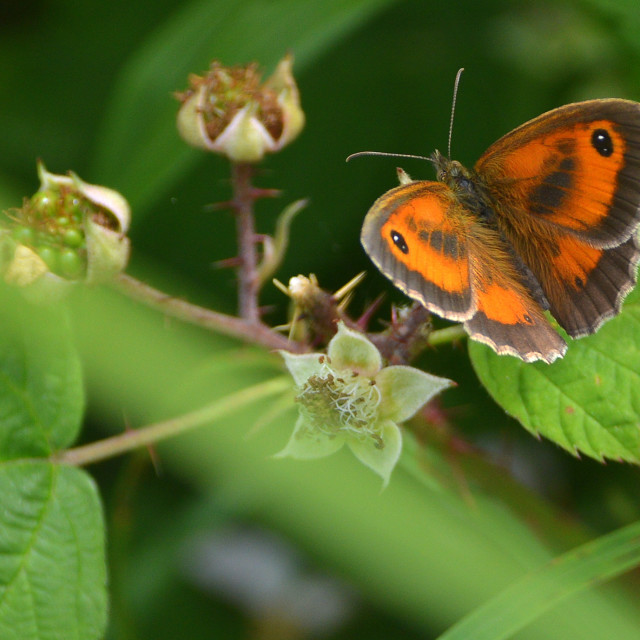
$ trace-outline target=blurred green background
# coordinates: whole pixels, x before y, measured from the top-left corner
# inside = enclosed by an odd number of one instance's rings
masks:
[[[83,179],[120,189],[133,206],[131,274],[204,305],[229,312],[235,309],[234,273],[212,268],[212,262],[235,255],[231,215],[205,207],[230,196],[227,162],[184,147],[174,128],[177,104],[171,92],[186,88],[188,72],[204,72],[213,57],[232,65],[257,60],[268,73],[291,50],[308,124],[297,142],[262,165],[256,184],[284,191],[281,198],[259,203],[257,229],[268,233],[285,203],[308,196],[311,205],[293,223],[290,249],[277,277],[315,273],[324,289],[335,290],[364,268],[369,273],[351,304],[355,314],[384,289],[387,302],[403,300],[371,266],[359,245],[359,226],[372,201],[396,183],[394,159],[365,158],[344,164],[348,154],[369,149],[428,155],[435,148],[446,151],[453,81],[458,67],[464,67],[453,134],[452,156],[470,166],[496,138],[544,111],[575,100],[600,97],[640,98],[640,6],[634,1],[585,0],[581,2],[429,1],[163,0],[114,1],[27,0],[0,3],[0,207],[16,206],[37,188],[36,157],[54,172],[76,171]],[[270,459],[285,444],[296,414],[292,410],[248,439],[252,426],[269,407],[264,405],[159,447],[159,475],[146,452],[92,467],[105,499],[109,529],[112,602],[109,638],[353,638],[434,638],[453,622],[531,568],[585,539],[639,519],[640,503],[636,468],[574,459],[547,442],[538,442],[494,405],[471,370],[463,344],[424,354],[420,366],[459,383],[430,414],[439,428],[423,429],[407,441],[411,463],[395,472],[389,488],[381,493],[379,480],[346,454],[304,464]],[[109,292],[80,293],[73,301],[75,327],[85,363],[89,409],[85,441],[197,406],[278,372],[278,359],[238,347],[231,341],[172,323]],[[517,638],[638,638],[637,575],[575,599],[523,630]],[[275,324],[286,319],[286,298],[269,285],[261,298]],[[433,177],[429,164],[408,159],[401,164],[414,177]]]

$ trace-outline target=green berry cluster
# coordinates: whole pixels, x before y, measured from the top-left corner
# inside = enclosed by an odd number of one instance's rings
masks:
[[[87,267],[87,254],[85,234],[83,228],[86,217],[98,214],[99,208],[74,190],[64,186],[40,191],[26,201],[22,209],[7,212],[5,223],[10,227],[12,235],[16,242],[34,250],[47,265],[52,272],[66,279],[80,279],[85,276]]]

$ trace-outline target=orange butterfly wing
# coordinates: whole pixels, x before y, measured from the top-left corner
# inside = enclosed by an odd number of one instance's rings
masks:
[[[476,312],[471,286],[468,237],[474,220],[460,211],[451,191],[443,184],[425,181],[416,181],[391,189],[376,201],[366,216],[361,233],[362,244],[376,266],[399,288],[409,296],[419,301],[428,309],[446,318],[461,321],[469,318]]]
[[[598,100],[563,106],[522,125],[493,144],[470,172],[437,153],[432,157],[443,182],[414,182],[397,187],[380,197],[366,216],[362,233],[363,245],[378,268],[408,295],[422,302],[429,309],[451,320],[462,320],[471,337],[490,345],[496,352],[515,355],[526,361],[540,359],[550,362],[563,355],[567,347],[543,313],[548,309],[572,337],[586,336],[619,312],[623,299],[635,284],[640,252],[637,235],[640,218],[640,104],[622,100]]]
[[[509,248],[496,231],[479,220],[478,215],[465,208],[451,189],[445,184],[426,181],[416,181],[392,189],[377,200],[366,216],[361,235],[362,244],[374,263],[397,287],[432,311],[448,319],[465,321],[465,327],[472,337],[493,347],[498,353],[516,355],[527,361],[539,359],[551,362],[565,353],[566,344],[553,328],[524,283]]]
[[[507,134],[488,149],[474,168],[494,207],[499,228],[540,284],[553,315],[572,337],[579,337],[595,332],[603,322],[617,314],[626,295],[634,287],[640,254],[636,230],[640,221],[640,104],[622,100],[595,100],[565,106],[542,115]]]

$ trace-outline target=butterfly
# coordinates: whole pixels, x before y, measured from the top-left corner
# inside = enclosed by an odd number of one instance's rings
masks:
[[[471,338],[488,345],[498,353],[516,356],[527,362],[541,360],[550,363],[564,355],[568,346],[546,315],[547,310],[571,338],[579,338],[594,333],[606,321],[619,313],[624,298],[634,286],[640,254],[637,231],[640,220],[640,104],[625,99],[602,99],[569,104],[543,114],[508,133],[488,148],[471,170],[435,151],[429,159],[436,167],[437,181],[414,181],[401,171],[401,185],[380,196],[366,215],[360,239],[373,264],[403,292],[443,318],[462,322]]]

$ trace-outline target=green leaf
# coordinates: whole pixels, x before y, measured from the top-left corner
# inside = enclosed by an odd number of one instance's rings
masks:
[[[16,316],[11,320],[5,315],[0,346],[0,416],[2,427],[0,431],[0,460],[45,456],[72,443],[76,438],[81,422],[84,406],[82,379],[79,359],[71,340],[66,316],[63,311],[27,305],[18,309],[14,307]]]
[[[578,547],[547,563],[539,570],[531,572],[461,620],[437,640],[500,640],[509,638],[551,608],[579,591],[636,567],[640,564],[640,521],[619,530]]]
[[[606,324],[593,336],[570,342],[568,351],[564,358],[550,365],[542,363],[527,364],[513,357],[498,356],[482,345],[470,341],[469,347],[472,361],[477,374],[495,400],[510,414],[517,418],[531,433],[543,435],[574,454],[582,453],[599,460],[606,458],[640,463],[640,395],[638,391],[640,380],[640,295],[636,289],[628,298],[623,313]]]
[[[105,564],[102,513],[96,487],[85,471],[41,462],[11,462],[0,465],[0,493],[2,500],[0,516],[0,637],[4,640],[53,640],[63,637],[67,640],[90,640],[102,637],[106,623],[106,568]]]

